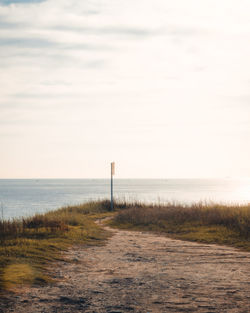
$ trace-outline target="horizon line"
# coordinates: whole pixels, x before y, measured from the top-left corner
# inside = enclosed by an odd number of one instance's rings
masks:
[[[227,180],[234,179],[250,179],[250,177],[244,176],[233,177],[229,176],[225,177],[114,177],[117,181],[119,179],[123,180],[127,179],[136,180],[146,180],[144,179],[151,180],[175,180],[179,179],[183,180],[202,179],[210,179],[208,180],[219,179]],[[94,180],[101,180],[105,179],[106,180],[110,180],[110,177],[41,177],[32,177],[28,178],[22,177],[17,178],[15,177],[5,177],[1,178],[0,176],[0,180],[60,180],[58,179],[66,180],[70,180],[74,179],[75,180],[82,180],[84,179],[89,180],[93,179]]]

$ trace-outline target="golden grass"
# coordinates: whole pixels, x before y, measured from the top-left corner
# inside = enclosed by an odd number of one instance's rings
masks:
[[[26,264],[10,264],[4,268],[2,278],[6,289],[10,290],[14,289],[17,285],[24,284],[32,284],[34,280],[35,276],[34,270],[33,269],[30,265]]]
[[[241,205],[233,206],[218,204],[197,203],[192,205],[179,205],[175,204],[157,205],[146,205],[141,203],[123,204],[124,210],[121,210],[110,223],[113,226],[127,229],[151,231],[164,233],[173,238],[200,242],[224,244],[240,248],[250,252],[250,205],[240,206]]]
[[[46,272],[46,268],[49,262],[63,259],[63,252],[71,246],[77,244],[84,244],[89,245],[102,243],[108,237],[108,233],[94,223],[94,219],[104,217],[113,214],[109,212],[110,205],[110,201],[99,201],[73,206],[63,208],[43,214],[38,214],[32,217],[10,221],[0,221],[0,289],[13,289],[14,286],[28,284],[42,284],[47,283],[50,279]]]
[[[93,222],[97,219],[115,215],[110,210],[110,201],[97,201],[63,208],[43,214],[39,214],[29,218],[0,222],[0,289],[10,290],[24,284],[45,284],[51,280],[46,271],[48,263],[63,259],[63,252],[73,245],[80,244],[91,245],[102,244],[109,234]],[[200,203],[188,206],[172,204],[164,205],[147,205],[140,203],[115,202],[116,215],[110,222],[111,226],[135,230],[143,230],[161,233],[174,238],[200,242],[226,244],[250,251],[250,205],[242,206],[230,206],[214,204],[204,204]]]

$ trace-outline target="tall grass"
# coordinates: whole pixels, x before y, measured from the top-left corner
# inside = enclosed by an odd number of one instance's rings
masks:
[[[66,225],[64,221],[58,218],[49,218],[43,215],[36,215],[30,218],[22,219],[16,219],[9,221],[3,221],[5,220],[0,221],[0,242],[3,243],[7,240],[22,237],[31,234],[33,235],[41,233],[42,230],[46,232],[47,234],[51,233],[60,232],[64,232],[68,230],[68,225]]]
[[[39,283],[48,281],[49,278],[45,270],[48,262],[62,258],[61,252],[74,244],[97,244],[107,237],[107,232],[104,231],[94,223],[94,218],[109,215],[110,205],[110,201],[96,201],[78,205],[65,207],[45,214],[38,214],[34,216],[26,218],[0,221],[0,288],[9,288],[21,282]],[[21,271],[24,273],[21,276],[17,273]]]
[[[5,240],[17,238],[30,235],[31,233],[34,238],[35,234],[39,235],[43,232],[46,232],[47,234],[62,233],[69,231],[69,226],[75,226],[84,224],[84,220],[86,219],[86,215],[91,215],[103,213],[110,211],[110,201],[106,200],[102,201],[95,201],[77,205],[65,207],[54,211],[51,211],[45,214],[37,214],[31,217],[23,218],[19,219],[5,220],[0,220],[0,242],[4,242]]]
[[[46,270],[48,263],[63,258],[61,253],[73,244],[99,244],[109,235],[93,222],[98,217],[113,216],[114,212],[110,212],[110,201],[104,201],[94,201],[87,203],[63,208],[43,214],[38,214],[32,217],[8,221],[0,220],[0,289],[10,289],[18,284],[27,283],[45,283],[50,280]],[[115,202],[114,206],[116,214],[111,222],[113,226],[130,229],[155,231],[165,233],[169,236],[180,239],[228,244],[250,251],[250,205],[240,206],[233,206],[199,203],[191,205],[181,205],[172,203],[164,205],[146,205],[142,203],[129,203],[125,201]]]
[[[182,205],[171,203],[164,205],[144,205],[140,203],[134,203],[130,204],[126,204],[127,209],[120,211],[115,218],[113,224],[117,226],[158,231],[164,232],[170,234],[178,234],[183,238],[211,242],[219,242],[239,245],[244,242],[243,246],[249,249],[250,245],[249,241],[250,237],[250,205],[230,205],[198,203],[190,205]],[[210,235],[214,232],[214,237]],[[203,229],[203,234],[200,233]],[[225,237],[228,233],[228,238]],[[217,238],[219,236],[220,240]]]

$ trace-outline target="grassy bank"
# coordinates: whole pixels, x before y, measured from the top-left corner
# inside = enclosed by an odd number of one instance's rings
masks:
[[[45,284],[51,280],[46,271],[50,262],[63,259],[63,251],[76,244],[102,244],[109,234],[95,224],[95,219],[115,215],[110,210],[110,201],[99,201],[68,207],[23,219],[0,222],[0,290],[10,290],[21,284]],[[188,206],[174,204],[162,205],[147,205],[139,203],[131,203],[121,202],[115,204],[116,215],[110,222],[112,226],[126,229],[151,231],[165,234],[173,238],[209,243],[226,244],[250,251],[250,206],[231,206],[212,204],[196,204]]]
[[[103,230],[94,223],[95,218],[104,217],[110,215],[109,209],[110,205],[110,201],[101,201],[97,202],[92,202],[81,205],[63,208],[43,214],[39,214],[28,218],[0,222],[0,290],[6,289],[10,290],[21,284],[44,284],[51,280],[46,273],[46,268],[50,262],[63,259],[63,251],[75,244],[84,244],[89,245],[102,243],[108,237],[108,233]]]
[[[224,244],[250,251],[250,205],[242,206],[231,206],[216,204],[204,204],[200,203],[187,206],[174,204],[162,205],[146,205],[139,203],[128,204],[123,203],[124,210],[121,210],[110,223],[112,226],[126,229],[150,231],[163,233],[173,238],[208,243]]]

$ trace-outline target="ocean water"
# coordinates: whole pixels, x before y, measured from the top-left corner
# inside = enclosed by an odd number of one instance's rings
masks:
[[[110,197],[110,181],[107,179],[26,179],[0,179],[0,214],[6,219],[32,215],[36,213],[41,213],[64,206],[86,202],[90,200],[107,199]],[[243,204],[250,203],[250,179],[238,180],[225,179],[223,180],[201,179],[114,179],[114,195],[116,199],[132,201],[154,202],[155,203],[173,201],[183,203],[191,203],[201,201],[209,201],[232,204],[237,203]]]

